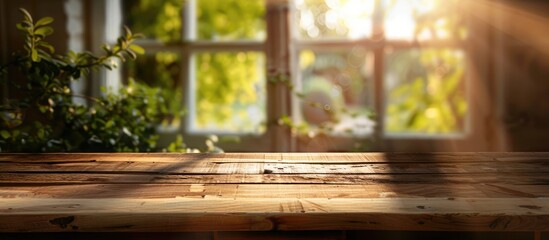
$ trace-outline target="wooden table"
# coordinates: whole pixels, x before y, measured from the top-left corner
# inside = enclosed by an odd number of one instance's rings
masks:
[[[351,238],[344,230],[477,231],[526,231],[539,240],[549,229],[549,153],[442,153],[420,154],[392,153],[236,153],[214,154],[0,154],[0,232],[205,232],[205,239],[233,239],[235,231],[282,231],[327,230],[319,235],[325,237],[334,235],[336,239]],[[316,232],[306,232],[312,236]]]

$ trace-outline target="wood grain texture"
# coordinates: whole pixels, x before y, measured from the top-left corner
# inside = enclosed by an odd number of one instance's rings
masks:
[[[230,162],[287,162],[291,163],[300,162],[317,162],[321,163],[330,162],[358,162],[362,163],[371,162],[450,162],[470,162],[493,161],[492,153],[370,153],[366,154],[362,153],[224,153],[216,154],[194,153],[118,153],[114,154],[110,153],[89,153],[83,154],[61,153],[33,154],[16,154],[0,154],[0,162],[60,162],[113,161],[132,161],[155,162],[178,162],[193,161]],[[532,156],[532,152],[527,154],[513,154],[510,156]],[[509,156],[501,153],[494,156]],[[535,155],[536,156],[547,156],[542,154]]]
[[[19,199],[0,199],[0,213],[5,219],[0,226],[0,231],[12,230],[19,231],[99,231],[107,229],[125,231],[235,231],[306,230],[348,229],[423,230],[433,229],[440,230],[496,231],[540,230],[549,228],[549,203],[544,199],[481,199],[414,198],[384,199],[375,198],[351,199],[223,199],[185,198],[152,199],[49,199],[34,198],[23,201]]]
[[[0,185],[48,185],[71,184],[97,184],[101,183],[110,184],[128,183],[143,184],[231,184],[239,183],[246,184],[260,183],[265,184],[341,184],[400,184],[415,183],[438,184],[463,183],[474,184],[491,184],[495,183],[521,185],[538,185],[542,187],[549,184],[549,174],[537,173],[521,174],[508,173],[504,174],[489,174],[485,173],[475,174],[362,174],[347,174],[343,175],[329,174],[251,174],[209,175],[163,174],[147,174],[109,173],[51,173],[47,172],[27,173],[0,173]]]
[[[310,184],[82,184],[74,185],[33,186],[10,186],[2,187],[0,198],[29,197],[52,198],[62,198],[71,197],[78,191],[78,197],[95,199],[100,198],[163,198],[186,197],[219,198],[244,199],[251,198],[389,198],[412,197],[445,197],[450,196],[467,198],[474,197],[536,198],[543,197],[549,197],[549,193],[542,187],[535,185],[520,186],[503,184],[486,184],[473,186],[469,184],[442,184],[438,185],[428,184],[366,184],[362,185]]]
[[[88,154],[0,154],[0,232],[134,232],[268,231],[335,230],[327,239],[338,239],[342,230],[483,231],[549,231],[549,153],[390,153],[248,153],[198,154],[126,153],[114,154],[92,153]],[[217,233],[212,236],[222,239],[239,238],[239,234]],[[291,240],[293,235],[283,235]]]

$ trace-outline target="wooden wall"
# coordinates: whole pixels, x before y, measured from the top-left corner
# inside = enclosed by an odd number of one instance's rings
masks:
[[[0,0],[0,5],[2,9],[0,18],[2,22],[0,22],[2,30],[1,32],[7,34],[0,37],[2,44],[6,49],[2,48],[2,56],[5,56],[14,50],[22,50],[22,35],[15,25],[20,22],[23,18],[21,14],[18,10],[20,8],[25,8],[30,12],[35,20],[48,16],[54,17],[55,21],[51,24],[55,31],[54,34],[49,37],[49,40],[55,48],[57,52],[65,52],[67,49],[67,44],[66,15],[64,9],[64,1],[56,0],[19,0],[15,1],[11,0]]]
[[[549,2],[537,0],[524,0],[522,1],[501,1],[507,5],[495,4],[491,6],[494,16],[492,25],[494,33],[494,46],[498,49],[494,54],[494,59],[492,63],[494,67],[493,77],[495,81],[494,86],[498,92],[495,106],[498,120],[501,124],[497,136],[501,140],[497,150],[516,151],[549,151],[549,34],[548,30],[549,22]]]

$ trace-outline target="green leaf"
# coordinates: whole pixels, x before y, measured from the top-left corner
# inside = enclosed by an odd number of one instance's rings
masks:
[[[32,18],[30,13],[26,10],[24,8],[20,8],[19,10],[22,14],[23,12],[24,17],[30,21],[32,22]]]
[[[35,23],[35,27],[37,27],[49,24],[53,22],[55,20],[51,17],[45,17],[43,18],[42,18]]]
[[[127,39],[131,39],[132,33],[130,29],[126,26],[122,27],[124,28],[125,34],[125,38]]]
[[[141,55],[145,53],[145,49],[138,45],[130,45],[130,47],[129,48],[136,53]]]
[[[33,28],[33,24],[30,22],[26,20],[25,20],[21,22],[21,25],[25,28],[26,28],[29,33],[31,33],[30,29]]]
[[[36,49],[32,49],[31,56],[31,60],[34,62],[38,62],[39,60],[38,54]]]
[[[126,52],[130,58],[131,59],[133,60],[137,58],[137,56],[134,52],[130,50],[126,50]]]
[[[125,42],[125,39],[123,37],[119,37],[118,39],[117,37],[117,46],[121,47],[119,48],[124,48],[123,46]]]
[[[113,67],[111,65],[107,64],[103,64],[103,66],[109,70],[113,70]]]
[[[43,128],[40,128],[39,130],[38,128],[37,135],[39,139],[43,139],[45,136],[45,132]]]
[[[113,124],[115,123],[112,119],[108,121],[107,122],[105,125],[106,128],[110,128],[115,125]]]
[[[48,27],[43,27],[36,29],[34,32],[35,35],[39,35],[46,36],[50,35],[54,32],[53,29],[54,28]]]
[[[106,44],[103,44],[102,47],[103,50],[108,53],[111,53],[111,49],[110,45]]]
[[[26,27],[21,24],[22,23],[18,23],[17,25],[16,23],[16,26],[19,30],[26,31]]]
[[[38,45],[43,47],[47,48],[49,52],[53,54],[55,51],[54,47],[51,45],[45,42],[39,42]]]
[[[10,132],[9,132],[6,130],[2,130],[1,132],[0,130],[0,135],[5,139],[9,138],[11,136]]]

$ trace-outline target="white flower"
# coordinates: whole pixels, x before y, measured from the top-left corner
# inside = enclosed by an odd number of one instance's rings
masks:
[[[376,125],[375,121],[371,120],[371,119],[365,116],[359,116],[353,117],[345,115],[340,120],[337,124],[334,125],[333,130],[334,133],[340,135],[345,135],[350,134],[354,136],[368,136],[373,134],[374,128]]]

